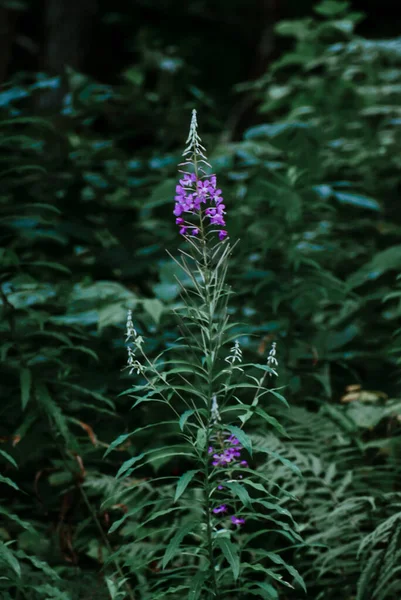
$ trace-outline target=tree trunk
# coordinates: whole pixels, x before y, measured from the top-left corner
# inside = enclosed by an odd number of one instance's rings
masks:
[[[62,83],[58,89],[45,90],[39,98],[39,105],[41,109],[58,109],[66,90],[65,68],[70,67],[78,71],[83,70],[85,62],[85,57],[90,44],[92,29],[92,23],[97,11],[97,0],[47,0],[45,8],[45,43],[42,64],[42,69],[51,75],[61,75]]]

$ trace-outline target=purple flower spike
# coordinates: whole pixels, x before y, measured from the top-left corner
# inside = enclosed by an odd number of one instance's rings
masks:
[[[232,523],[235,525],[241,525],[245,524],[245,520],[241,518],[239,518],[234,515],[231,518]]]
[[[209,446],[208,450],[208,454],[212,454],[214,451],[213,447],[211,446]]]
[[[199,217],[203,223],[205,215],[209,220],[209,224],[225,227],[225,207],[221,189],[217,188],[216,175],[205,176],[203,169],[197,169],[196,164],[202,164],[210,167],[205,154],[206,150],[202,145],[197,130],[197,124],[196,111],[193,111],[189,134],[187,141],[187,147],[183,153],[184,159],[183,165],[197,172],[184,173],[176,188],[174,215],[179,218],[184,213]],[[222,228],[218,233],[219,240],[223,241],[228,234]],[[180,235],[187,235],[187,227],[181,227]],[[196,226],[192,231],[192,235],[197,236],[199,231]],[[176,222],[180,227],[183,222]]]
[[[227,512],[227,506],[223,504],[213,509],[212,513],[217,514]]]

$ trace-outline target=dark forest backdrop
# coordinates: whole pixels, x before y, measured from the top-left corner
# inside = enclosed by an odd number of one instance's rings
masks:
[[[304,474],[302,481],[270,459],[265,466],[267,476],[291,493],[282,503],[295,515],[306,545],[287,553],[305,579],[310,600],[398,600],[401,588],[400,456],[401,386],[400,368],[401,264],[401,55],[400,8],[387,1],[235,0],[152,1],[58,0],[0,0],[1,191],[0,196],[1,367],[0,390],[0,592],[2,600],[120,600],[128,596],[115,582],[125,576],[134,591],[143,557],[152,551],[134,540],[141,514],[130,517],[121,528],[113,526],[136,500],[109,500],[116,487],[114,476],[122,462],[153,443],[146,431],[104,457],[104,452],[117,437],[147,423],[149,407],[131,410],[132,400],[122,393],[133,383],[125,367],[124,331],[127,308],[131,309],[153,355],[176,340],[177,326],[169,311],[179,301],[175,266],[168,256],[180,245],[172,213],[176,174],[193,106],[198,110],[201,133],[230,210],[228,233],[240,242],[232,258],[229,281],[236,293],[232,306],[233,320],[246,323],[238,332],[250,361],[265,354],[272,341],[277,341],[280,379],[291,410],[278,403],[269,408],[286,425],[290,438],[282,437],[261,422],[255,431],[263,443],[294,461]],[[154,468],[161,474],[181,474],[178,459],[160,459]],[[280,600],[306,597],[301,590],[280,592]],[[158,561],[147,563],[144,576],[157,577]]]

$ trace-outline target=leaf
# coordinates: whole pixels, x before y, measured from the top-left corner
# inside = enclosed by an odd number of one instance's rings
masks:
[[[336,190],[332,190],[333,195],[340,203],[347,204],[376,211],[381,211],[381,207],[379,203],[375,200],[371,198],[357,194],[352,193],[338,192]]]
[[[224,482],[224,486],[232,490],[234,494],[238,496],[243,505],[248,507],[252,504],[252,500],[247,491],[244,485],[241,483],[230,481],[226,481],[228,482]]]
[[[160,300],[155,298],[156,299],[146,299],[143,303],[144,310],[152,317],[156,324],[159,324],[161,316],[164,311],[164,305]]]
[[[368,281],[375,280],[379,278],[383,274],[391,270],[399,270],[401,267],[401,245],[396,245],[376,253],[371,261],[355,272],[349,277],[347,283],[352,288],[357,287]]]
[[[191,582],[188,595],[188,600],[200,600],[203,589],[203,585],[207,574],[203,571],[198,571],[195,576],[191,578]]]
[[[122,444],[134,434],[132,433],[134,432],[126,434],[122,434],[112,442],[111,443],[104,454],[103,457],[104,458],[112,451],[120,445]]]
[[[16,483],[15,483],[10,479],[6,477],[5,477],[0,474],[0,483],[3,483],[10,486],[19,491],[20,491],[19,488]]]
[[[244,136],[245,140],[249,140],[261,137],[266,137],[273,138],[283,133],[291,132],[299,130],[304,130],[310,128],[310,125],[299,121],[295,121],[291,122],[287,122],[271,124],[265,124],[256,126],[251,128],[247,130]]]
[[[22,410],[26,410],[25,409],[30,399],[31,393],[32,377],[31,370],[27,368],[21,368],[20,373],[21,400]]]
[[[274,428],[282,435],[286,437],[288,437],[287,433],[283,427],[276,418],[273,417],[267,414],[262,408],[258,406],[255,411],[259,416],[260,416]]]
[[[195,413],[195,410],[193,409],[189,409],[182,413],[179,420],[179,425],[182,432],[186,423],[186,422],[191,415]]]
[[[32,533],[36,533],[30,522],[21,520],[18,515],[8,511],[8,510],[1,506],[0,507],[0,514],[5,516],[16,523],[21,527]]]
[[[117,473],[116,476],[117,479],[126,473],[129,469],[146,455],[145,453],[142,453],[138,455],[131,458],[123,463]]]
[[[15,573],[20,577],[21,575],[21,570],[19,562],[7,545],[0,541],[0,560],[8,564]]]
[[[18,466],[14,458],[8,454],[8,453],[1,449],[0,450],[0,455],[1,455],[16,468],[18,468]]]
[[[232,435],[236,437],[242,445],[249,453],[252,457],[252,442],[251,440],[243,430],[236,426],[228,425],[224,427],[230,431]]]
[[[192,532],[199,524],[198,522],[191,522],[185,524],[181,526],[170,541],[166,549],[162,562],[162,568],[165,569],[167,565],[173,557],[177,551],[179,547],[185,536]]]
[[[353,402],[349,407],[346,412],[347,416],[360,428],[365,429],[372,429],[378,425],[385,415],[382,407],[376,406],[368,406],[359,402]]]
[[[190,470],[181,476],[178,481],[175,494],[174,501],[175,502],[177,501],[184,492],[189,484],[192,480],[196,473],[198,473],[198,470]]]
[[[255,451],[260,452],[267,454],[280,461],[283,465],[287,467],[299,476],[302,477],[302,474],[299,468],[291,461],[282,456],[278,453],[274,451],[267,448],[257,447],[255,447]]]
[[[349,6],[349,2],[344,0],[345,1],[331,0],[324,0],[320,3],[314,7],[315,12],[327,17],[333,17],[340,14],[345,12]]]
[[[268,391],[271,393],[278,399],[285,404],[288,409],[289,407],[289,405],[286,399],[279,393],[275,390],[271,389]]]
[[[279,598],[277,590],[270,584],[263,582],[258,582],[254,581],[251,585],[255,587],[256,585],[261,591],[266,592],[267,596],[264,595],[263,598],[266,598],[266,600],[278,600]],[[250,592],[253,589],[249,589]]]
[[[34,262],[26,262],[28,263],[21,262],[21,265],[32,266],[45,267],[59,271],[60,271],[66,274],[71,275],[71,273],[70,269],[61,264],[47,261],[36,261]]]
[[[269,558],[273,562],[278,565],[282,565],[294,579],[302,588],[306,592],[306,587],[303,579],[297,570],[293,567],[285,562],[282,557],[275,553],[270,552],[262,553]]]
[[[18,558],[26,560],[32,563],[35,567],[43,572],[52,579],[59,580],[60,578],[57,572],[50,567],[47,562],[42,561],[34,555],[30,555],[20,549],[16,551],[16,555]]]
[[[207,434],[204,428],[199,428],[197,432],[196,445],[198,449],[202,452],[206,446],[207,438]]]
[[[36,397],[43,410],[52,420],[55,426],[55,427],[64,439],[65,443],[71,448],[76,447],[76,443],[74,438],[70,434],[66,418],[58,405],[52,398],[49,393],[47,386],[42,383],[38,383],[35,390]]]
[[[230,565],[233,572],[234,580],[238,580],[240,569],[240,563],[238,551],[238,547],[231,542],[232,541],[225,537],[218,537],[216,541],[222,552]]]

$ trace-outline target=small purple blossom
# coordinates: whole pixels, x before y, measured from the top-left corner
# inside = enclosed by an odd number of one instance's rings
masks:
[[[225,449],[221,454],[217,454],[217,453],[213,455],[214,461],[212,462],[213,466],[225,466],[241,456],[239,451],[235,448],[229,448]]]
[[[226,442],[227,442],[234,446],[241,446],[240,441],[234,435],[230,435],[226,440]]]
[[[224,449],[223,452],[213,454],[213,459],[212,466],[220,466],[224,467],[234,462],[241,458],[241,451],[243,447],[238,439],[233,435],[229,435],[224,441],[225,444],[229,444],[229,446]],[[242,466],[247,465],[246,461],[241,461]]]
[[[214,451],[213,447],[211,446],[209,446],[208,450],[208,454],[212,454]]]
[[[241,525],[245,524],[245,519],[239,518],[234,515],[232,516],[231,517],[231,522],[235,525]]]
[[[212,513],[217,514],[227,512],[227,506],[224,504],[213,509]]]

